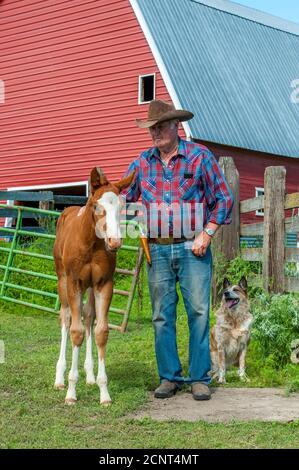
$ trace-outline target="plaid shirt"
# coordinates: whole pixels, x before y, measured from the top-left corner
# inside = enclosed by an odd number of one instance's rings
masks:
[[[202,222],[201,229],[209,222],[221,225],[230,223],[233,204],[233,196],[220,167],[212,152],[202,145],[179,139],[178,153],[170,161],[167,166],[161,160],[159,151],[155,146],[145,151],[129,166],[126,176],[134,170],[136,174],[133,184],[127,189],[122,192],[122,196],[126,198],[126,202],[136,202],[142,195],[142,202],[147,212],[147,228],[151,227],[150,236],[161,236],[162,227],[166,225],[170,236],[177,236],[178,225],[185,223],[188,217],[192,228],[196,233],[196,211],[198,211],[198,204],[202,204]],[[156,205],[151,203],[161,204],[166,210],[168,217],[163,216],[150,208]],[[181,208],[181,214],[177,221],[172,207],[173,203]],[[190,207],[182,213],[186,204]],[[155,227],[154,234],[151,228]]]

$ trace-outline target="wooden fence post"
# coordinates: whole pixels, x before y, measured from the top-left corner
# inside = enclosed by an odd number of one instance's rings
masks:
[[[217,255],[223,255],[225,261],[233,260],[239,254],[240,242],[240,199],[239,188],[240,184],[239,173],[232,157],[223,157],[225,156],[219,158],[219,163],[232,192],[234,197],[234,205],[232,215],[232,224],[220,227],[214,238],[212,246],[214,259],[214,265],[212,285],[212,303],[214,307],[218,299],[218,290],[217,285],[222,284],[222,279],[217,278]]]
[[[286,169],[281,166],[266,167],[264,178],[264,219],[263,254],[263,275],[264,289],[268,292],[283,293],[285,281],[284,276],[285,244],[285,216],[284,212],[285,198],[285,191]]]

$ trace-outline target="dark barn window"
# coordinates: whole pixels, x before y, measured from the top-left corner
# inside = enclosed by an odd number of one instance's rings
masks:
[[[139,104],[146,103],[152,101],[155,97],[155,74],[141,76],[139,76]]]

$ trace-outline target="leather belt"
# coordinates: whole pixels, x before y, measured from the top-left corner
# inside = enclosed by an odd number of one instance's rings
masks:
[[[173,244],[182,243],[188,241],[193,241],[193,239],[188,239],[183,237],[181,238],[167,237],[169,238],[149,238],[149,243],[154,243],[162,245],[166,245]]]

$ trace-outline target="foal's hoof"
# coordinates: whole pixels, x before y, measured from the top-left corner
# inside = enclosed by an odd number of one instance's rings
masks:
[[[111,405],[112,401],[110,400],[105,400],[107,401],[100,402],[101,406],[108,407]]]
[[[66,398],[65,400],[65,404],[68,405],[75,405],[77,401],[76,399],[72,398]]]
[[[91,386],[95,385],[96,383],[95,379],[89,379],[87,380],[86,381],[86,385]]]
[[[54,385],[54,389],[59,390],[63,390],[65,387],[66,386],[62,383],[55,383]]]

